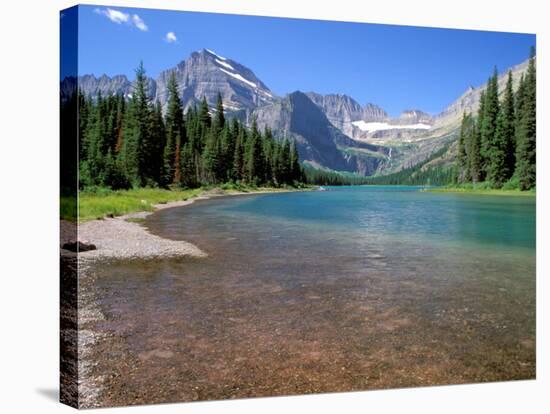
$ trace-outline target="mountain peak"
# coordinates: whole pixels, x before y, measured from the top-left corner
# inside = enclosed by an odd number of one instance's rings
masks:
[[[204,97],[210,106],[215,106],[217,101],[218,93],[221,94],[225,109],[242,119],[247,119],[247,114],[256,107],[272,103],[275,98],[267,86],[247,67],[229,58],[224,57],[211,49],[204,48],[192,53],[189,58],[183,61],[175,67],[162,72],[157,80],[158,86],[157,98],[163,104],[168,100],[167,86],[170,74],[175,73],[184,110],[196,104]]]
[[[213,57],[223,61],[227,60],[226,58],[218,54],[214,51],[210,49],[206,48],[202,48],[199,53],[205,54]]]
[[[407,124],[424,124],[431,125],[433,122],[433,117],[429,114],[421,110],[417,109],[406,109],[401,112],[398,119],[395,120],[391,123],[400,125]]]

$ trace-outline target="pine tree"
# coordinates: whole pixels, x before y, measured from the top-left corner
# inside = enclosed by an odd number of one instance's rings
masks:
[[[193,188],[197,186],[196,173],[193,151],[192,145],[190,142],[186,142],[182,147],[181,156],[181,186],[189,188]]]
[[[121,93],[118,97],[117,111],[115,133],[116,137],[116,141],[114,150],[114,154],[117,155],[119,154],[121,149],[122,149],[124,136],[123,132],[124,128],[124,122],[126,107],[126,103],[123,95]]]
[[[234,180],[238,182],[244,180],[244,149],[245,143],[247,139],[245,129],[241,128],[238,133],[233,159],[233,168],[232,175]]]
[[[99,180],[101,185],[107,187],[111,188],[112,190],[129,189],[130,187],[130,183],[124,172],[123,168],[113,155],[111,150],[109,150],[105,158],[104,170],[100,173]]]
[[[480,96],[478,112],[475,129],[476,137],[471,141],[472,147],[475,152],[472,153],[472,159],[474,162],[469,164],[474,168],[471,171],[473,183],[483,181],[484,177],[484,159],[482,153],[482,136],[481,132],[484,120],[486,101],[486,90],[481,90]]]
[[[164,160],[165,180],[166,184],[176,183],[181,180],[180,173],[180,161],[179,159],[180,149],[185,136],[183,113],[181,102],[178,92],[178,87],[175,72],[172,72],[169,79],[168,86],[168,98],[166,116],[166,143],[163,156]]]
[[[218,144],[218,151],[220,159],[219,168],[217,173],[217,177],[219,182],[226,182],[229,180],[229,176],[231,168],[231,163],[228,159],[228,146],[231,139],[231,130],[228,123],[227,122],[219,133]]]
[[[224,127],[225,125],[225,119],[224,108],[222,98],[220,93],[219,92],[217,98],[216,113],[214,118],[213,125],[214,127],[218,134]]]
[[[536,186],[536,74],[534,48],[532,50],[527,73],[524,80],[524,93],[521,111],[517,115],[519,119],[517,126],[517,141],[516,168],[521,190],[529,190]]]
[[[478,129],[478,123],[472,122],[472,126],[468,140],[469,142],[468,161],[469,159],[469,170],[472,182],[475,184],[481,181],[483,176],[482,169],[481,146],[481,135]]]
[[[127,105],[126,118],[123,127],[123,133],[122,131],[123,138],[118,157],[129,179],[132,181],[135,174],[136,166],[136,158],[135,154],[136,150],[136,145],[134,132],[136,122],[134,114],[136,103],[136,98],[133,94],[131,99]]]
[[[82,184],[82,174],[80,181],[78,181],[79,171],[76,169],[79,168],[81,174],[84,167],[82,161],[79,166],[75,158],[79,151],[78,147],[79,143],[75,136],[75,127],[78,127],[78,108],[79,110],[77,90],[73,87],[66,99],[61,99],[60,114],[60,133],[61,147],[60,145],[62,167],[60,179],[61,191],[62,195],[76,196],[75,192],[78,185]]]
[[[149,119],[149,99],[147,95],[147,86],[144,67],[142,61],[136,71],[136,77],[132,99],[129,110],[127,126],[124,133],[125,137],[121,157],[128,175],[133,184],[137,186],[142,186],[150,184],[150,172],[148,164],[151,148],[151,141],[148,133]]]
[[[489,162],[487,170],[487,178],[491,183],[494,188],[501,188],[502,186],[510,176],[510,172],[507,163],[507,152],[508,144],[507,133],[508,127],[505,112],[501,110],[498,114],[495,135],[491,147]]]
[[[200,178],[201,166],[202,141],[204,132],[199,117],[199,111],[194,107],[188,109],[186,125],[187,123],[188,138],[190,145],[190,149],[192,153],[193,166],[194,170],[193,175],[193,181],[198,183]],[[208,107],[206,107],[206,113],[208,113]]]
[[[520,79],[518,88],[515,95],[515,123],[514,125],[516,138],[515,136],[516,145],[518,139],[517,135],[519,130],[519,123],[521,119],[521,114],[523,114],[523,110],[525,98],[525,81],[523,73]]]
[[[234,160],[235,150],[237,139],[239,132],[239,123],[236,117],[234,117],[231,122],[230,128],[226,122],[226,126],[227,132],[223,136],[223,155],[225,172],[226,176],[226,180],[231,181],[237,180],[234,174]]]
[[[104,161],[103,150],[105,147],[105,117],[106,119],[104,100],[100,91],[97,97],[96,102],[91,111],[90,118],[91,118],[88,123],[88,129],[85,135],[87,140],[86,145],[87,151],[86,166],[87,172],[89,175],[89,185],[99,185],[99,178],[104,166]]]
[[[220,156],[219,151],[220,147],[218,141],[218,135],[214,125],[208,132],[206,139],[206,144],[202,156],[202,168],[203,166],[202,180],[208,184],[214,184],[218,182],[218,178],[220,167]]]
[[[87,157],[87,140],[86,135],[91,116],[90,112],[91,108],[91,103],[85,96],[79,88],[78,95],[78,124],[79,122],[78,131],[79,159],[84,161]]]
[[[259,184],[264,182],[264,160],[262,138],[257,126],[256,119],[254,119],[252,123],[251,130],[248,142],[245,166],[246,167],[247,181],[254,184]]]
[[[515,167],[515,154],[516,150],[515,129],[516,121],[514,92],[513,91],[513,76],[511,71],[509,71],[503,101],[500,109],[503,114],[503,118],[501,128],[502,138],[504,142],[505,148],[504,150],[506,155],[506,179],[509,179],[513,175]]]
[[[159,101],[157,101],[152,111],[150,111],[150,127],[149,131],[150,143],[150,152],[148,156],[148,164],[149,178],[158,185],[163,186],[167,183],[165,180],[166,176],[164,160],[164,151],[166,144],[166,134],[161,105]]]
[[[282,144],[278,156],[278,182],[280,185],[285,184],[290,184],[290,144],[288,139],[285,139]]]
[[[203,96],[200,107],[199,112],[199,122],[204,128],[209,129],[211,126],[211,117],[209,111],[208,103],[207,102],[206,97]]]
[[[102,149],[102,153],[106,155],[109,150],[114,151],[116,146],[117,136],[117,117],[119,101],[118,96],[110,94],[104,102],[104,111],[105,115],[104,122],[105,122],[104,129],[104,146]]]
[[[485,176],[490,169],[490,163],[492,152],[495,147],[495,142],[496,124],[499,110],[498,91],[498,73],[496,67],[493,75],[489,80],[485,95],[483,117],[481,121],[481,127],[480,131],[481,137],[481,148],[482,166]]]
[[[458,181],[462,183],[469,181],[468,172],[468,161],[467,148],[468,144],[467,139],[467,135],[468,133],[467,128],[469,117],[465,112],[463,115],[459,137],[458,146],[457,163],[458,161],[459,172]]]
[[[143,62],[141,62],[136,72],[136,80],[135,91],[136,101],[135,114],[137,127],[135,132],[136,136],[136,176],[141,186],[148,184],[149,172],[148,161],[151,151],[151,146],[150,137],[148,133],[149,111],[149,99],[147,93],[147,86]]]
[[[273,151],[276,144],[274,141],[272,133],[270,129],[266,125],[264,128],[263,141],[262,148],[263,146],[264,162],[264,167],[265,181],[269,183],[273,183],[274,181],[272,164],[271,160],[273,156]]]
[[[282,175],[283,173],[281,169],[281,161],[280,163],[281,155],[281,150],[282,146],[280,142],[276,142],[272,149],[271,160],[270,159],[273,179],[275,185],[279,186],[283,184],[282,179]]]
[[[295,140],[294,140],[291,147],[290,154],[290,170],[291,182],[297,182],[301,181],[302,173],[299,161],[299,155]]]

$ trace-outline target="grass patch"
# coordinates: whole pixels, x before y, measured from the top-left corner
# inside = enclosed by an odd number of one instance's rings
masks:
[[[506,185],[501,189],[492,189],[490,183],[484,182],[476,184],[470,184],[450,185],[442,187],[432,188],[424,190],[430,192],[441,192],[465,194],[486,195],[515,196],[536,196],[536,190],[534,189],[527,191],[522,191],[512,185]]]
[[[382,153],[365,148],[345,147],[338,148],[347,154],[359,156],[367,156],[382,159],[388,159],[388,156]]]
[[[76,221],[77,217],[76,197],[70,196],[60,196],[60,218],[71,221]]]
[[[180,190],[155,189],[150,188],[112,191],[104,189],[99,189],[95,191],[83,191],[79,193],[79,212],[78,219],[81,221],[103,218],[110,215],[117,216],[140,211],[154,211],[154,205],[168,202],[185,200],[197,196],[203,191],[202,189]]]
[[[82,222],[96,219],[100,219],[110,216],[119,216],[135,212],[156,210],[154,205],[186,200],[202,194],[217,195],[253,192],[270,192],[298,190],[294,187],[284,187],[278,188],[253,186],[234,183],[229,183],[218,186],[212,186],[193,189],[170,189],[144,188],[114,191],[104,188],[95,188],[79,192],[78,204],[79,208],[78,215],[78,220]],[[77,221],[77,213],[75,207],[74,198],[61,197],[61,219]],[[132,218],[127,221],[141,222],[139,218]],[[306,189],[310,187],[305,186],[297,189]]]

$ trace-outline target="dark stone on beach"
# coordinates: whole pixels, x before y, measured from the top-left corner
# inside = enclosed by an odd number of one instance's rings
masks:
[[[72,240],[67,242],[62,245],[62,248],[73,252],[81,252],[93,250],[96,250],[96,246],[93,244],[86,241],[79,241],[81,240],[76,241]]]

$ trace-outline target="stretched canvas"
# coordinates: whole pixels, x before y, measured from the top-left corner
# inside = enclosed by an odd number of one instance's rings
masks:
[[[61,402],[79,408],[304,394],[534,379],[536,368],[535,327],[536,35],[479,31],[85,5],[61,10],[60,130],[61,134]]]

